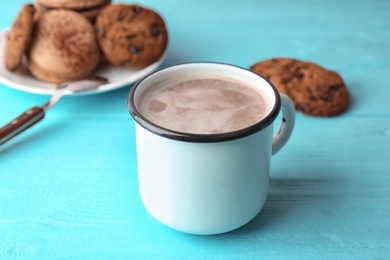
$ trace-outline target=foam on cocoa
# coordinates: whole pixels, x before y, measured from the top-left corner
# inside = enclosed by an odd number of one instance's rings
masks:
[[[261,92],[248,84],[237,79],[209,73],[192,73],[187,75],[175,76],[153,84],[140,94],[137,103],[137,107],[140,111],[147,119],[156,124],[168,129],[186,133],[205,134],[213,134],[230,132],[242,129],[258,122],[264,117],[269,109],[266,103],[266,99]]]

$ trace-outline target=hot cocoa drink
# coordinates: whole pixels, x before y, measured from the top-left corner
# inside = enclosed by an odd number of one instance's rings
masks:
[[[255,124],[265,117],[269,110],[269,106],[266,102],[267,98],[259,90],[247,83],[237,79],[217,74],[205,73],[193,73],[172,77],[155,83],[150,86],[138,96],[136,105],[140,112],[150,121],[164,128],[180,132],[199,134],[212,134],[225,133],[239,130]]]

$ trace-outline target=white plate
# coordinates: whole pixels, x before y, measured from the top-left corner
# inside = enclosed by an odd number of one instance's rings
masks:
[[[46,94],[50,95],[54,93],[56,88],[55,84],[44,82],[39,80],[32,76],[26,66],[26,62],[23,62],[23,65],[17,71],[11,72],[6,69],[4,62],[4,51],[6,40],[6,34],[8,29],[0,31],[0,83],[1,83],[12,88],[28,92],[40,94]],[[120,88],[132,83],[156,70],[163,62],[167,55],[167,49],[160,59],[146,68],[135,70],[124,69],[110,65],[99,65],[97,69],[94,71],[94,75],[98,75],[108,79],[109,83],[102,85],[97,89],[81,93],[84,94],[95,94]]]

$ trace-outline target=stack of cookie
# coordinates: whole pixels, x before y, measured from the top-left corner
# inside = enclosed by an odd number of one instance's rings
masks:
[[[23,57],[27,58],[28,68],[35,77],[44,81],[58,83],[80,79],[90,76],[102,60],[116,66],[131,69],[146,67],[159,59],[167,48],[168,34],[163,18],[155,11],[135,4],[120,4],[112,5],[110,0],[36,0],[35,4],[27,4],[22,7],[8,33],[5,49],[5,64],[8,70],[15,71],[21,66]]]
[[[33,75],[37,78],[47,82],[60,83],[87,77],[93,72],[100,62],[107,62],[112,65],[129,69],[146,67],[159,59],[163,54],[167,46],[168,34],[163,18],[157,12],[136,4],[111,4],[111,0],[36,0],[35,4],[27,4],[23,6],[9,31],[5,48],[5,65],[11,72],[16,70],[22,65],[22,58],[26,55],[28,67]],[[288,58],[275,58],[254,63],[250,69],[271,81],[281,93],[288,95],[294,103],[297,110],[304,114],[315,116],[331,116],[339,114],[345,111],[349,104],[349,96],[348,91],[340,75],[333,71],[328,70],[316,64]]]

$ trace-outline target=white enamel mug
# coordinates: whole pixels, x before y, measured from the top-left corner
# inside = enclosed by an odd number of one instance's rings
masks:
[[[138,81],[131,90],[128,99],[128,107],[131,115],[136,123],[136,137],[138,174],[140,195],[144,205],[151,215],[162,223],[172,228],[186,233],[207,235],[227,232],[238,228],[244,225],[254,218],[260,211],[265,203],[268,191],[271,156],[279,150],[288,140],[292,132],[295,120],[295,110],[291,101],[287,96],[278,93],[275,87],[264,78],[248,70],[228,64],[200,62],[175,65],[159,70]],[[231,76],[261,89],[266,94],[268,101],[272,104],[264,119],[246,128],[234,132],[219,134],[193,134],[173,131],[162,127],[151,122],[142,115],[137,107],[140,92],[151,86],[152,82],[160,81],[172,76],[193,72],[211,72]],[[273,124],[281,109],[283,119],[277,132],[273,135]]]

